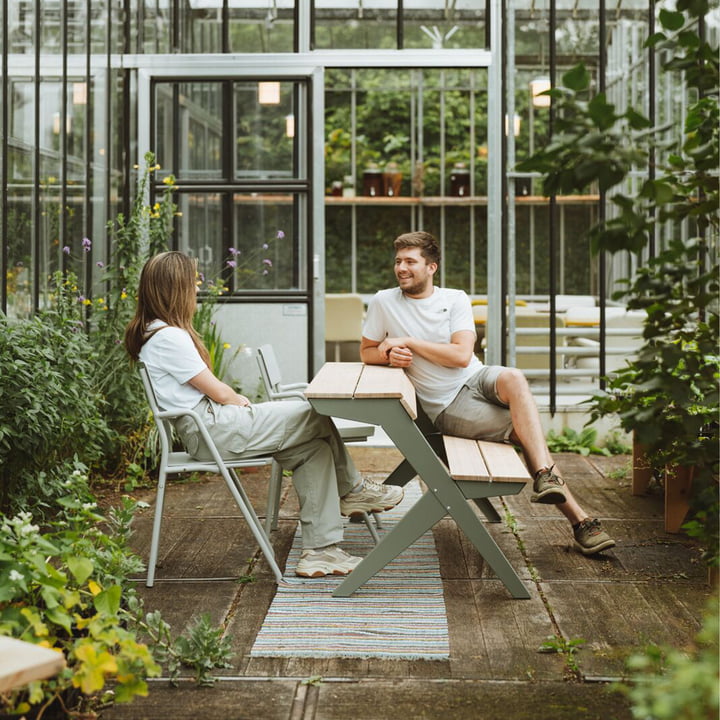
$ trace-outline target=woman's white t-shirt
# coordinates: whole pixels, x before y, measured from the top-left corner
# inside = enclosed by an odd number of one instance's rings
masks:
[[[408,336],[436,343],[449,343],[454,333],[463,330],[475,331],[471,304],[465,292],[457,289],[434,287],[434,293],[426,298],[416,299],[407,297],[398,287],[379,291],[370,301],[363,329],[363,336],[370,340],[380,342],[386,338]],[[405,371],[415,387],[417,395],[424,409],[432,421],[452,402],[462,386],[483,365],[474,354],[467,368],[446,368],[414,353],[412,364]]]
[[[159,320],[155,320],[148,325],[148,332],[158,329],[144,344],[140,350],[139,357],[146,367],[153,385],[158,403],[162,410],[175,412],[194,408],[205,395],[187,382],[207,368],[187,331],[174,326],[170,326]]]

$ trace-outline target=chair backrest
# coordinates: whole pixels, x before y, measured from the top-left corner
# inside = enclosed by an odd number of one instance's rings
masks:
[[[327,342],[360,342],[362,334],[362,328],[364,309],[362,298],[359,294],[325,294],[325,338]]]
[[[143,362],[138,362],[137,367],[157,430],[161,446],[162,458],[166,459],[171,449],[172,428],[169,421],[159,417],[160,410],[152,383],[147,369]]]
[[[262,380],[268,397],[272,397],[272,393],[277,391],[278,387],[282,380],[281,372],[272,345],[266,344],[257,348],[257,360]]]

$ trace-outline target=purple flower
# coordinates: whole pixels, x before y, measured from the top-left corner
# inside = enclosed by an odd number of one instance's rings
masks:
[[[262,246],[262,249],[268,249],[269,245],[266,243],[265,242]]]
[[[230,247],[228,250],[229,253],[234,256],[236,256],[242,252],[233,247]]]
[[[276,237],[279,239],[283,239],[285,237],[285,233],[281,230],[278,230],[277,233]]]
[[[78,303],[82,303],[85,301],[85,297],[83,295],[79,295],[77,299]]]
[[[104,263],[102,261],[98,261],[96,264],[96,265],[98,268],[102,268],[104,267]]]
[[[70,253],[70,248],[69,246],[65,246],[62,248],[62,252],[67,255],[71,254]]]
[[[263,264],[269,267],[272,267],[272,263],[273,264],[271,260],[266,258],[267,259],[263,259]]]
[[[92,244],[89,238],[85,237],[87,238],[83,238],[82,243],[82,247],[85,252],[88,252],[91,248]]]
[[[233,260],[228,260],[226,264],[227,264],[228,267],[232,268],[236,268],[237,266],[237,262]]]

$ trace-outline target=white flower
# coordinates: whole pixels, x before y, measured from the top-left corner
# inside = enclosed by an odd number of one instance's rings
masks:
[[[14,569],[10,571],[9,576],[9,580],[11,581],[18,582],[24,580],[24,575]]]
[[[97,503],[93,502],[82,503],[82,509],[87,510],[91,510],[97,507]]]

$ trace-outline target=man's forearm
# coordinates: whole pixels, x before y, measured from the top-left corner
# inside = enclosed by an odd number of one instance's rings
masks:
[[[360,354],[362,362],[369,364],[385,365],[389,364],[387,354],[379,350],[377,346],[369,346],[365,347],[361,347]]]
[[[423,340],[416,338],[408,338],[407,346],[416,354],[432,362],[445,367],[466,367],[471,360],[471,354],[464,345],[456,343],[437,343]]]

